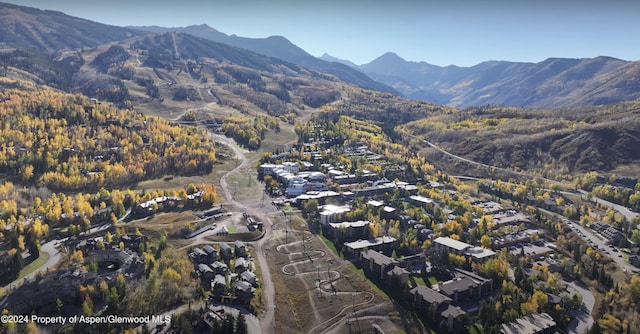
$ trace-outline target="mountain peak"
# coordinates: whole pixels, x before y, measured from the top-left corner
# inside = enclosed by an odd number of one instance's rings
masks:
[[[363,68],[368,69],[378,68],[379,69],[386,69],[385,72],[392,71],[396,71],[402,69],[406,67],[408,63],[404,59],[393,52],[388,52],[375,59],[371,62],[367,64],[362,65]]]
[[[386,52],[375,60],[374,61],[378,60],[393,61],[400,61],[404,62],[407,61],[395,53],[393,52]]]

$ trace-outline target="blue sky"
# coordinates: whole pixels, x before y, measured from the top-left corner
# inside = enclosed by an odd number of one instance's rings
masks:
[[[26,6],[56,10],[98,22],[121,26],[134,25],[155,25],[173,27],[205,23],[224,33],[257,38],[280,34],[316,57],[325,53],[360,64],[369,62],[386,52],[395,52],[406,60],[422,61],[441,66],[451,65],[470,66],[489,60],[538,62],[550,57],[581,58],[605,55],[626,60],[640,60],[640,1],[624,0],[465,0],[434,1],[426,0],[227,0],[114,0],[108,1],[88,0],[3,0]]]

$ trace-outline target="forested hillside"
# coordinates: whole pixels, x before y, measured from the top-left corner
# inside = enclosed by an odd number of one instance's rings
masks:
[[[21,89],[9,89],[0,91],[0,172],[21,182],[61,190],[86,190],[104,187],[119,187],[146,179],[159,177],[166,174],[194,174],[210,172],[215,160],[215,148],[202,129],[186,128],[172,125],[164,120],[147,117],[130,109],[118,109],[109,104],[103,104],[80,95],[69,95],[45,89],[39,89],[24,83]],[[16,85],[11,80],[3,78],[2,85]]]
[[[540,172],[547,176],[556,176],[591,171],[609,171],[619,165],[630,163],[640,159],[640,152],[637,148],[640,144],[640,134],[639,109],[637,101],[607,106],[567,109],[533,109],[486,107],[480,107],[438,114],[404,125],[400,131],[425,139],[454,154],[488,165]]]

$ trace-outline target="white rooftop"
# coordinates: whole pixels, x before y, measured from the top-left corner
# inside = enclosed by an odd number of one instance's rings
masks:
[[[327,204],[323,206],[322,205],[322,210],[319,215],[328,215],[332,214],[345,213],[350,211],[351,210],[350,206],[346,205],[340,206],[331,204]]]
[[[460,251],[462,251],[468,248],[473,247],[471,245],[457,240],[446,237],[439,237],[434,240],[434,242],[453,249]]]
[[[351,227],[354,228],[363,227],[368,225],[372,223],[370,221],[366,221],[360,220],[361,221],[350,222],[330,223],[329,225],[333,227],[334,228],[339,228],[343,226],[347,228]]]
[[[415,201],[426,203],[431,203],[434,201],[431,199],[423,196],[417,195],[413,195],[409,197],[409,198]]]
[[[388,236],[382,236],[384,237],[380,237],[372,239],[364,240],[360,240],[352,242],[344,243],[344,244],[347,248],[356,249],[362,249],[379,245],[384,244],[395,242],[396,240],[395,238]]]
[[[493,256],[497,254],[494,251],[480,247],[473,247],[469,249],[467,249],[464,253],[465,255],[472,256],[472,257],[477,259],[481,259]]]

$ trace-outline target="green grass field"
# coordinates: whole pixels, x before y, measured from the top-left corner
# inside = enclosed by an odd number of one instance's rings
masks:
[[[34,271],[35,270],[48,261],[49,257],[50,257],[48,253],[40,253],[40,256],[35,260],[26,266],[21,270],[19,274],[18,279],[22,279],[23,278]]]

